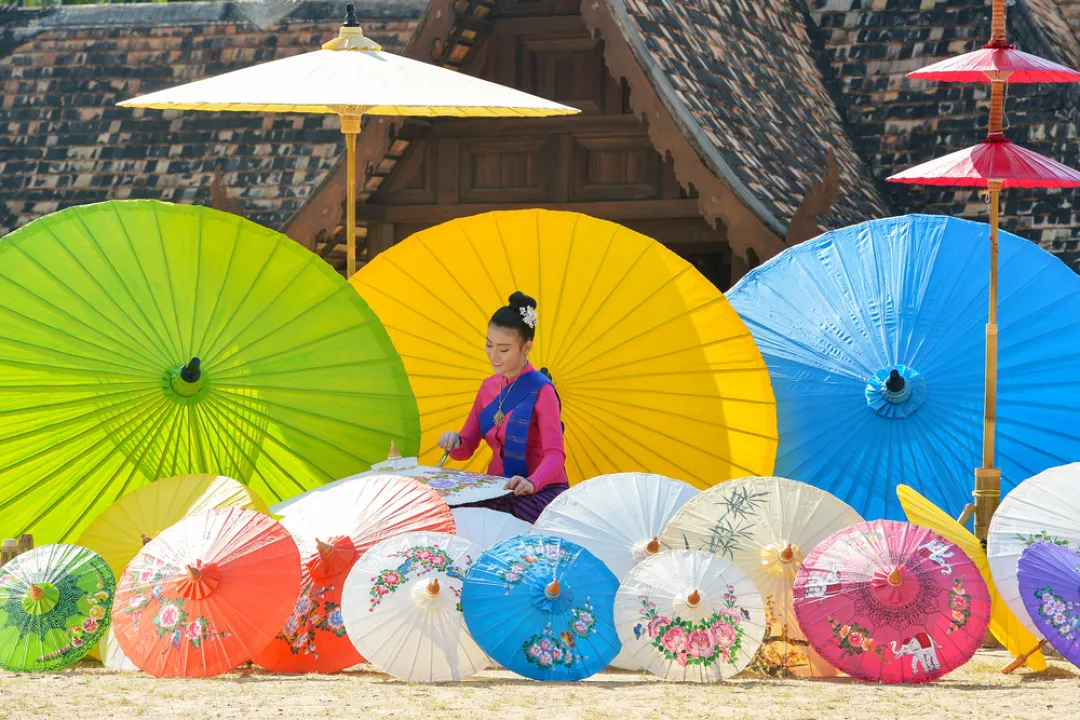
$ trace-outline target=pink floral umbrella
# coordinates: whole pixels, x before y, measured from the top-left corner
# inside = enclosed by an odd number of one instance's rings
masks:
[[[976,565],[958,546],[930,530],[902,522],[883,520],[852,525],[830,536],[811,551],[800,568],[794,586],[794,607],[798,621],[813,649],[843,672],[858,678],[889,683],[917,683],[935,680],[970,660],[983,641],[989,622],[991,605],[989,591]]]

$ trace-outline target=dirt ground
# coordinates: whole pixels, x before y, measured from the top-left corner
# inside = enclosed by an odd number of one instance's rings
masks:
[[[933,685],[896,687],[856,682],[843,678],[830,681],[775,680],[744,676],[721,685],[703,686],[664,683],[644,674],[609,671],[577,684],[547,684],[522,679],[502,670],[490,670],[462,683],[431,686],[401,682],[364,666],[333,676],[279,676],[257,672],[247,677],[236,674],[206,680],[160,680],[136,674],[115,673],[87,663],[75,669],[55,674],[0,676],[0,720],[58,719],[151,718],[156,720],[338,718],[403,718],[488,720],[496,718],[579,719],[588,720],[648,718],[686,720],[714,718],[809,720],[948,718],[1071,719],[1080,715],[1080,679],[1074,667],[1056,659],[1048,672],[1036,674],[1023,669],[1008,677],[997,672],[1009,659],[1003,651],[981,651],[972,662]]]

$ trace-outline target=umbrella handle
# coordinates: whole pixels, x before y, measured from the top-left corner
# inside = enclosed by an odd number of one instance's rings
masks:
[[[440,460],[437,464],[438,467],[443,467],[445,463],[449,457],[449,451],[446,451]]]
[[[1000,670],[1004,674],[1009,674],[1025,663],[1030,656],[1041,649],[1048,642],[1046,639],[1042,639],[1038,644],[1038,645],[1031,650],[1018,656],[1015,660]]]

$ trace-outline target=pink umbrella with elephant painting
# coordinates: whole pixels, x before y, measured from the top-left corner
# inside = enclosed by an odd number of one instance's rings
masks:
[[[989,624],[991,605],[989,591],[976,565],[958,546],[930,530],[903,522],[882,520],[852,525],[830,536],[811,551],[798,572],[794,587],[794,608],[799,624],[815,651],[842,671],[856,678],[891,683],[917,683],[933,681],[969,661],[982,643]]]

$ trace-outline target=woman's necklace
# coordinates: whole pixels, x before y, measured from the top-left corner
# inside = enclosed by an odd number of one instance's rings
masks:
[[[505,395],[500,391],[499,400],[499,405],[497,411],[494,416],[494,423],[495,427],[500,427],[505,417],[505,415],[502,408],[505,401],[508,397],[514,386],[521,375],[519,374],[509,385],[506,390]]]

